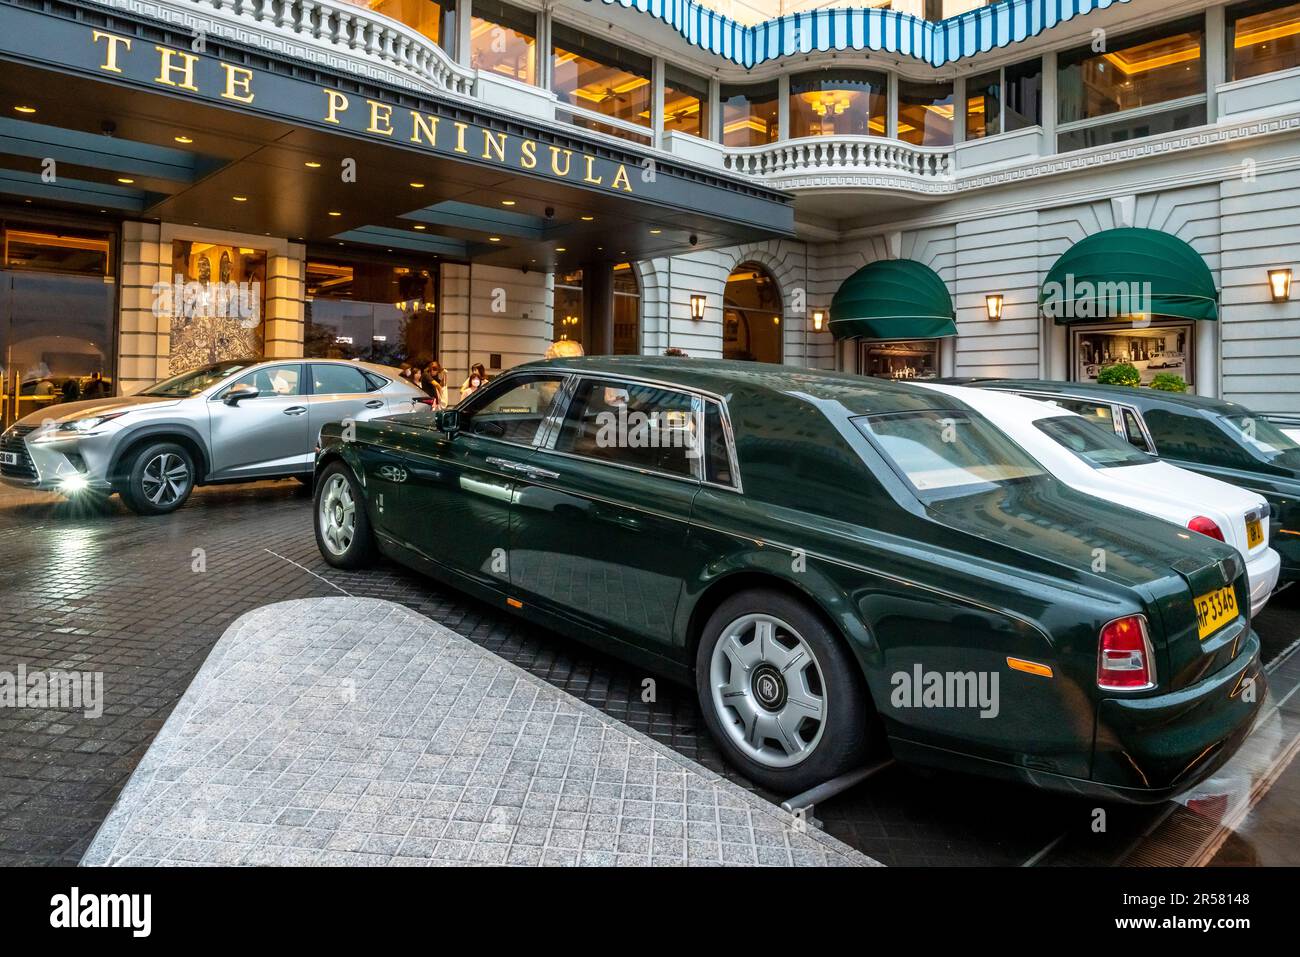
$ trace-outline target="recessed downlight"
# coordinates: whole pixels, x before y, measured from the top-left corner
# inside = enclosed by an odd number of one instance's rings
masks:
[[[236,195],[232,197],[233,201],[237,202],[242,203],[247,201],[248,197],[244,196]]]
[[[567,252],[567,248],[563,247],[557,247],[556,252],[558,253],[562,253]]]
[[[580,217],[582,221],[587,222],[594,221],[595,216],[591,215],[584,215]]]
[[[195,141],[190,137],[185,135],[178,135],[173,137],[174,141],[177,143],[185,145],[191,144]]]
[[[657,228],[653,228],[649,230],[651,235],[659,235],[662,233],[662,229]]]
[[[321,167],[322,163],[315,161],[307,161],[303,164],[308,168],[316,169]]]
[[[509,207],[515,206],[517,201],[510,199],[506,199],[501,201],[501,205]]]
[[[425,230],[426,226],[423,224],[417,224],[412,227],[416,230]]]
[[[328,214],[331,217],[339,217],[342,215],[340,211],[329,211]]]
[[[421,189],[425,188],[425,183],[417,181],[413,181],[409,183],[409,187],[416,189]]]
[[[35,107],[25,104],[19,104],[14,106],[14,110],[18,113],[28,115],[36,113],[37,111]]]
[[[496,243],[501,241],[500,237],[493,236],[489,238],[489,242]]]
[[[125,185],[129,185],[135,183],[134,179],[127,177],[118,177],[117,182]]]

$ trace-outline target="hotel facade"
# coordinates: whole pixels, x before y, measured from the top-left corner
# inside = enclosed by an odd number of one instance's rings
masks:
[[[543,356],[555,341],[576,340],[589,353],[688,353],[906,378],[1002,375],[1090,380],[1115,361],[1183,377],[1194,392],[1236,400],[1261,412],[1300,413],[1300,293],[1289,280],[1300,268],[1300,1],[1016,0],[844,7],[652,0],[366,0],[0,0],[0,350],[2,423],[67,399],[124,392],[217,358],[326,356],[444,365],[453,388],[477,362],[493,373]]]

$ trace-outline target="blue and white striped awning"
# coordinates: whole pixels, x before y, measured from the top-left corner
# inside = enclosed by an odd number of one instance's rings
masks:
[[[746,27],[694,0],[601,0],[645,13],[670,25],[695,46],[724,57],[747,69],[779,57],[837,50],[875,50],[913,57],[936,67],[1036,36],[1058,23],[1129,0],[1006,0],[936,23],[893,11],[874,8],[831,8],[786,15]]]

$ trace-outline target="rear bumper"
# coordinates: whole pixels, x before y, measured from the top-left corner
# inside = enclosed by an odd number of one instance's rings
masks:
[[[1271,548],[1267,548],[1254,558],[1248,561],[1246,570],[1250,589],[1251,617],[1255,617],[1264,607],[1277,585],[1281,568],[1281,558],[1277,551]]]
[[[1252,629],[1241,638],[1242,646],[1230,664],[1198,682],[1171,693],[1144,698],[1104,699],[1099,706],[1091,781],[1132,799],[1157,800],[1177,794],[1204,779],[1229,759],[1249,733],[1265,698],[1266,680],[1259,658],[1261,644]]]

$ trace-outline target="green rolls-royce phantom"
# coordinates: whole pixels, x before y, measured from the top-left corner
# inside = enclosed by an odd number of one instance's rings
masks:
[[[887,747],[901,760],[990,774],[1102,797],[1155,801],[1192,785],[1224,762],[1248,733],[1265,694],[1242,559],[1231,546],[1066,488],[980,416],[952,396],[899,383],[753,363],[643,357],[556,360],[522,366],[496,379],[457,408],[326,426],[317,463],[315,522],[320,552],[334,566],[358,568],[379,552],[486,600],[696,687],[707,725],[730,760],[754,781],[783,793],[802,790],[862,764]]]

